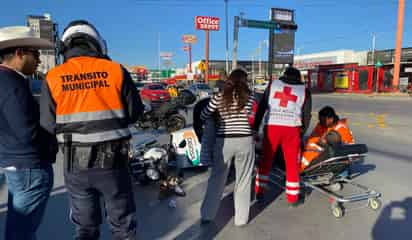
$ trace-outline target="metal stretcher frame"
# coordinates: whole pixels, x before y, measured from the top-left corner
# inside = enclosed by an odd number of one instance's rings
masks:
[[[333,172],[321,171],[324,168],[338,166],[338,165],[345,166],[350,172],[350,168],[353,163],[363,160],[368,154],[348,154],[348,155],[333,157],[311,166],[305,170],[301,177],[301,184],[303,187],[307,187],[317,191],[322,194],[327,196],[331,204],[332,214],[337,218],[343,217],[344,213],[343,203],[350,203],[362,201],[368,201],[368,205],[371,209],[378,210],[381,206],[381,200],[380,202],[381,193],[378,192],[363,185],[354,182],[353,175],[348,178],[335,175]],[[342,187],[342,184],[348,184],[362,191],[362,193],[344,196],[326,188],[334,184],[339,184],[339,191]],[[278,186],[283,189],[285,189],[284,181],[286,176],[283,170],[275,168],[270,174],[273,178],[270,178],[270,182]],[[316,173],[315,169],[319,169],[319,174]],[[306,175],[305,173],[312,172],[312,174]]]

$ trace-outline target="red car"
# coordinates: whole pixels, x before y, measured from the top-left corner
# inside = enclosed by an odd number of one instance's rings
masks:
[[[140,91],[140,93],[142,100],[153,102],[165,102],[170,101],[171,98],[169,93],[167,89],[165,88],[163,84],[155,83],[151,84],[148,84],[143,87]]]

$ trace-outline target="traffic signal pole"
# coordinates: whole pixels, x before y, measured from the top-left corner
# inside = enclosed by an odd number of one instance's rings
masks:
[[[395,91],[399,91],[399,87],[400,67],[401,54],[402,46],[402,36],[403,32],[404,12],[405,1],[403,0],[399,0],[398,13],[398,22],[396,40],[395,58],[395,62],[393,80],[393,88]]]

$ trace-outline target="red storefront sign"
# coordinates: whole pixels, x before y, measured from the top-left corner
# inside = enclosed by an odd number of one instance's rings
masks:
[[[198,30],[205,30],[218,31],[219,29],[219,24],[220,20],[218,17],[202,16],[196,16],[195,19],[195,28]]]
[[[307,62],[303,61],[297,61],[293,64],[294,66],[295,67],[299,69],[311,69],[321,65],[330,65],[335,63],[332,61],[326,60],[324,61]]]

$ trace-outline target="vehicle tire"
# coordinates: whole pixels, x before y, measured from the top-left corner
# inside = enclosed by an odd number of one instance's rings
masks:
[[[382,205],[382,203],[380,199],[376,198],[371,198],[373,199],[369,199],[368,202],[368,207],[373,210],[375,210],[375,211],[380,209]]]
[[[177,131],[184,128],[186,125],[186,120],[183,115],[177,114],[173,114],[175,115],[171,115],[167,120],[165,126],[167,131],[170,133]]]

